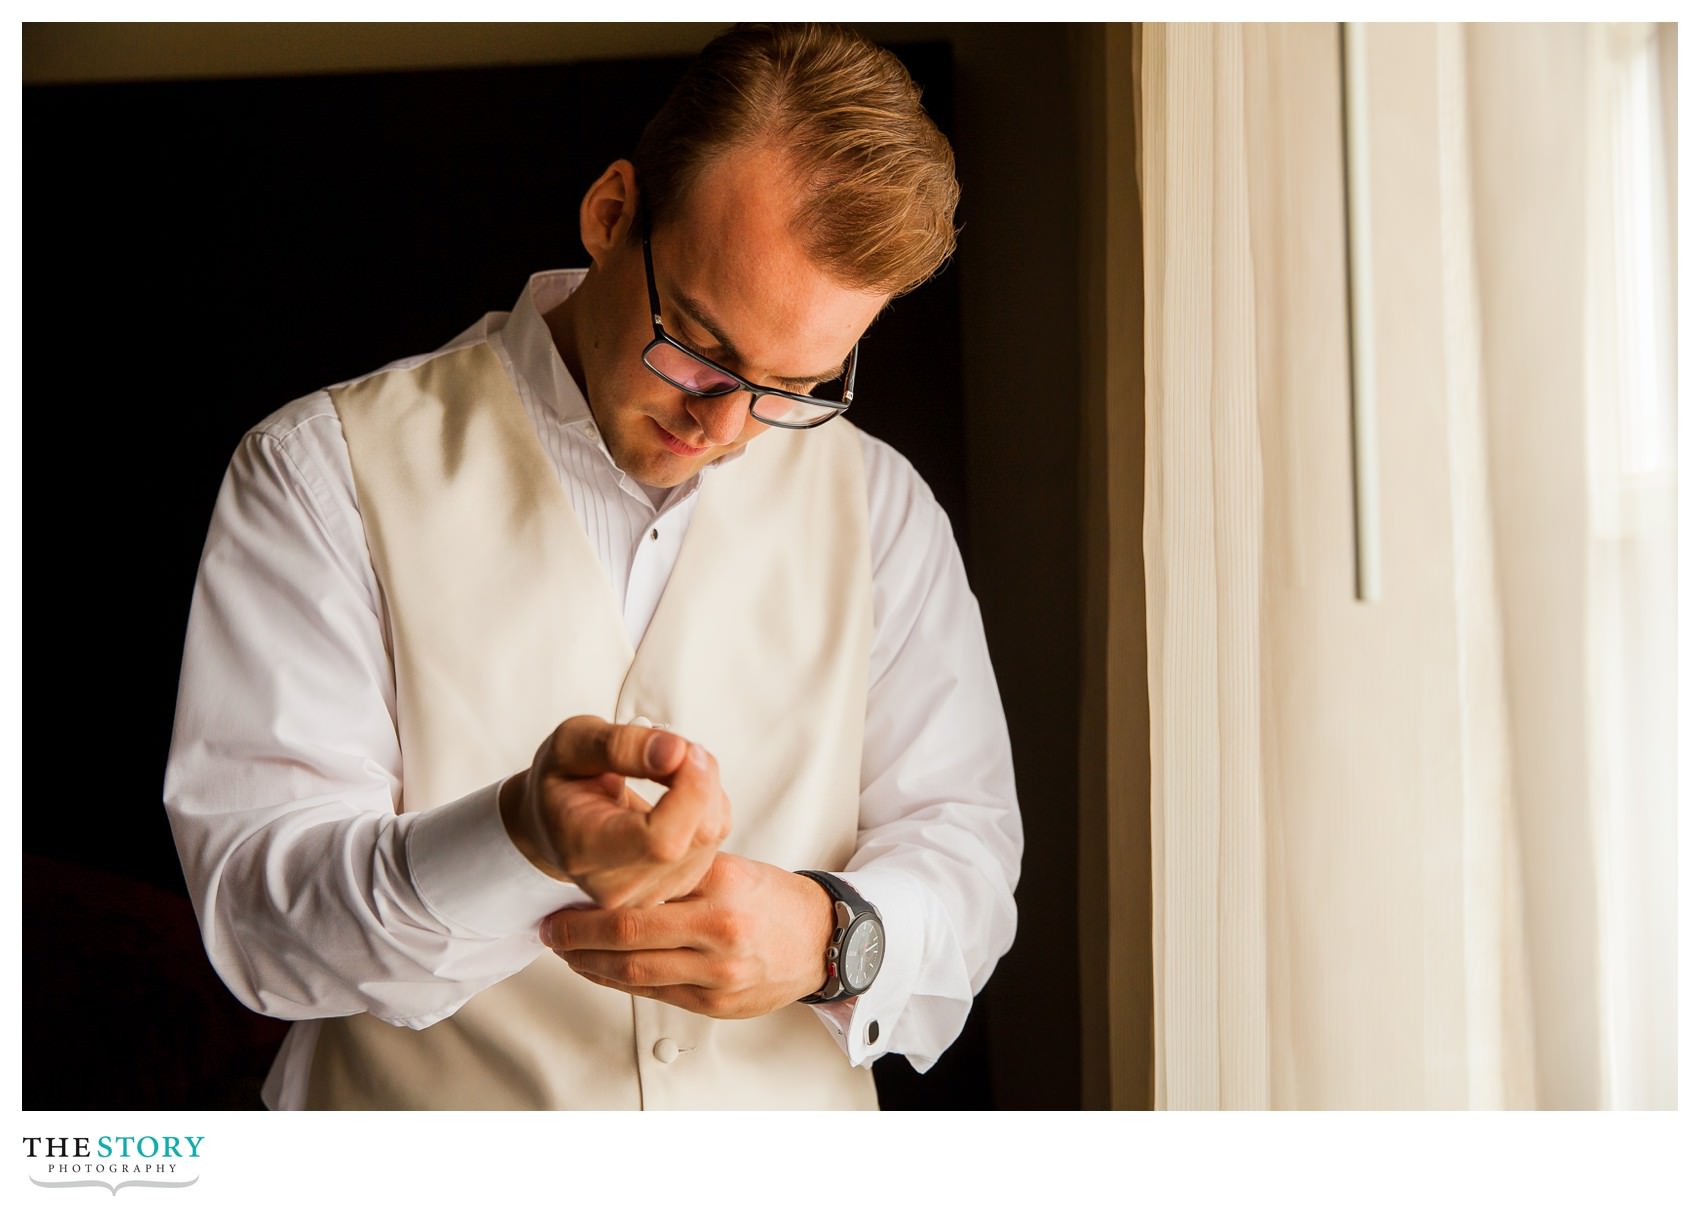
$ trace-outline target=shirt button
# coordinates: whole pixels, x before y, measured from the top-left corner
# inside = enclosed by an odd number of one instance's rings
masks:
[[[654,725],[651,719],[645,715],[640,714],[633,717],[630,722],[632,726],[643,728],[652,728]]]
[[[659,530],[657,528],[651,530],[650,535],[650,539],[653,541],[659,539]]]
[[[652,1050],[654,1058],[662,1064],[671,1064],[677,1059],[680,1050],[676,1042],[669,1038],[662,1038],[655,1043]]]

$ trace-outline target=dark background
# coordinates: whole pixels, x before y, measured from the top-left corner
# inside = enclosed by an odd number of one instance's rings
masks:
[[[93,504],[78,514],[99,531],[31,547],[31,585],[52,588],[53,632],[81,638],[34,668],[32,683],[96,687],[97,748],[90,753],[83,721],[32,719],[32,775],[95,758],[103,771],[99,806],[52,801],[24,813],[24,1105],[29,1108],[258,1107],[258,1089],[284,1025],[246,1012],[220,985],[201,951],[160,800],[186,613],[204,531],[226,461],[245,430],[291,398],[443,343],[484,312],[509,308],[532,270],[582,264],[575,214],[582,191],[610,160],[626,155],[687,60],[671,58],[282,78],[27,86],[24,92],[26,393],[35,484],[55,483]],[[980,1000],[962,1037],[924,1078],[897,1057],[875,1065],[883,1105],[897,1109],[1078,1106],[1077,977],[1072,958],[1073,772],[1044,769],[1037,749],[1058,744],[1023,725],[1030,714],[1073,710],[1011,699],[1032,643],[999,619],[1021,608],[1005,586],[1005,542],[1070,546],[1069,534],[979,535],[1001,519],[972,507],[988,476],[972,456],[1001,434],[965,413],[964,347],[989,349],[985,327],[966,323],[962,279],[979,262],[988,282],[1022,260],[1018,240],[994,233],[997,197],[982,211],[973,183],[1000,179],[958,132],[958,47],[935,41],[892,44],[923,88],[930,114],[957,144],[964,186],[962,254],[940,277],[894,305],[865,339],[854,421],[906,454],[949,513],[985,614],[1014,739],[1029,847],[1021,937]],[[76,1046],[111,1029],[115,1006],[153,1046],[119,1053]],[[971,97],[983,107],[988,81],[973,71]],[[1049,636],[1050,653],[1069,657],[1068,636]],[[992,494],[1022,493],[1022,480],[1002,480]],[[1066,921],[1067,933],[1044,932],[1046,915]],[[1051,71],[1067,59],[1053,36]]]

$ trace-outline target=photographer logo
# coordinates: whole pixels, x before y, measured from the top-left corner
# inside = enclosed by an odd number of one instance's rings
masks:
[[[30,1181],[40,1188],[100,1187],[115,1195],[126,1187],[183,1188],[198,1183],[204,1136],[172,1135],[104,1135],[96,1136],[28,1136],[21,1138]]]

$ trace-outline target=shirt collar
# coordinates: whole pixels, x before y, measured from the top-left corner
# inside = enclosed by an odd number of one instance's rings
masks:
[[[502,331],[502,340],[517,374],[523,378],[533,394],[556,414],[564,426],[596,428],[585,397],[562,360],[544,316],[573,293],[584,280],[586,269],[542,271],[530,277]]]

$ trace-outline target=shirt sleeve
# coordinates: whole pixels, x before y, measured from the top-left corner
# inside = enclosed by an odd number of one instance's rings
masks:
[[[361,526],[339,422],[323,392],[287,408],[244,437],[230,464],[214,509],[191,606],[163,798],[210,960],[237,998],[258,1012],[289,1020],[365,1013],[417,1029],[451,1014],[473,995],[545,954],[536,934],[540,918],[583,895],[534,868],[509,841],[497,808],[497,784],[431,810],[398,815],[401,770],[387,629]]]
[[[1007,728],[978,610],[947,517],[915,470],[890,447],[865,435],[874,616],[857,847],[843,877],[880,912],[886,935],[886,955],[873,987],[858,998],[815,1008],[853,1064],[866,1064],[887,1051],[905,1054],[916,1071],[925,1072],[961,1031],[975,997],[1013,941],[1022,835]]]

